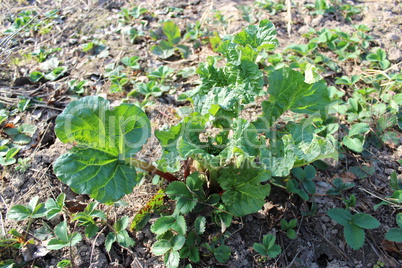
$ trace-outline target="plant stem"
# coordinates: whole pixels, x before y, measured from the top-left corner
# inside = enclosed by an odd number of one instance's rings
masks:
[[[220,187],[217,181],[218,175],[219,177],[219,172],[218,168],[208,168],[209,180],[209,188],[213,191],[211,192],[216,192],[216,193],[220,191]]]
[[[150,164],[140,160],[132,158],[130,158],[130,164],[131,164],[136,167],[144,170],[159,176],[165,179],[170,182],[177,181],[178,181],[178,178],[177,178],[173,175],[170,173],[164,172],[160,170],[154,166]]]

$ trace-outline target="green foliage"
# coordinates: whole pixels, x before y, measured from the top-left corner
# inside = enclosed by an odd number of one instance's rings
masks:
[[[257,7],[265,10],[268,11],[269,15],[274,15],[278,13],[286,11],[285,2],[286,1],[280,0],[274,0],[276,1],[270,0],[257,0],[253,3]]]
[[[180,29],[173,21],[166,21],[163,25],[161,29],[165,36],[166,36],[167,40],[163,40],[159,41],[158,45],[153,46],[151,49],[152,53],[153,53],[163,59],[166,59],[174,55],[175,51],[179,52],[182,58],[188,58],[190,53],[188,46],[178,44],[182,41]]]
[[[20,149],[15,147],[7,146],[8,145],[8,141],[7,140],[3,140],[1,141],[0,152],[0,164],[4,166],[6,166],[11,165],[16,163],[16,159],[14,157],[16,156]]]
[[[64,204],[66,196],[64,193],[58,196],[56,200],[52,199],[48,199],[45,204],[46,211],[46,215],[47,219],[51,219],[63,211]]]
[[[185,244],[186,243],[191,243],[190,239],[186,240],[187,225],[183,216],[177,213],[170,216],[163,216],[156,220],[154,224],[151,227],[151,231],[158,235],[158,240],[153,246],[151,250],[156,256],[164,255],[164,261],[167,267],[178,267],[180,259],[180,252]],[[187,255],[184,252],[183,255]],[[197,252],[192,254],[198,254]],[[193,258],[197,258],[194,255]]]
[[[343,144],[348,148],[353,151],[361,153],[364,149],[363,144],[364,146],[364,137],[363,135],[367,133],[370,129],[370,128],[369,124],[365,123],[355,123],[350,129],[348,135],[343,138]]]
[[[367,55],[367,60],[372,62],[378,64],[382,70],[383,70],[387,69],[390,65],[390,62],[387,60],[386,53],[383,49],[379,48],[378,49],[371,53]]]
[[[62,221],[61,223],[57,225],[54,229],[55,234],[57,238],[51,239],[49,242],[47,247],[54,250],[61,249],[65,247],[69,247],[73,246],[82,240],[81,234],[77,233],[73,233],[69,234],[67,228],[67,223],[66,221]]]
[[[364,213],[358,213],[353,215],[346,209],[334,208],[328,211],[328,215],[335,221],[340,224],[344,226],[344,236],[348,245],[352,248],[356,250],[362,247],[365,237],[364,229],[372,229],[377,228],[381,225],[376,219],[369,215]]]
[[[180,258],[180,254],[179,252],[182,248],[184,245],[186,240],[184,236],[179,234],[180,235],[175,235],[170,238],[169,240],[165,239],[158,240],[153,246],[152,248],[152,252],[157,256],[164,255],[164,261],[166,265],[166,267],[171,268],[180,266],[179,265]]]
[[[13,143],[17,145],[25,145],[30,143],[31,141],[31,136],[36,132],[37,128],[37,126],[30,124],[22,124],[12,127],[7,127],[3,129],[4,131],[8,136]]]
[[[140,150],[150,136],[150,125],[149,120],[143,111],[134,105],[126,104],[111,108],[109,102],[99,97],[89,96],[70,103],[63,112],[57,117],[55,130],[58,137],[62,142],[77,142],[76,146],[67,153],[59,157],[54,164],[54,170],[59,179],[71,187],[74,191],[85,194],[89,194],[100,202],[111,203],[118,200],[125,194],[129,193],[138,182],[135,169],[130,163],[131,156]],[[88,179],[82,181],[84,177]]]
[[[97,40],[93,40],[93,41],[86,43],[82,45],[82,51],[88,55],[86,56],[90,59],[99,58],[104,58],[108,56],[109,54],[109,50],[108,52],[109,47],[108,46],[104,44],[104,42]]]
[[[113,231],[109,233],[106,237],[105,243],[105,247],[108,252],[110,251],[113,243],[116,242],[120,245],[124,247],[129,247],[134,246],[135,242],[130,236],[127,231],[126,228],[128,227],[129,219],[127,216],[123,216],[122,218],[118,219],[114,225],[113,226]],[[98,212],[94,211],[98,214],[100,214],[103,212]]]
[[[398,213],[396,216],[396,222],[398,226],[399,227],[392,228],[388,230],[385,236],[386,239],[390,241],[399,242],[399,243],[402,242],[402,213]]]
[[[125,8],[121,8],[121,10],[119,13],[120,18],[121,18],[123,23],[129,23],[134,19],[139,19],[141,15],[148,12],[148,10],[147,9],[140,6],[135,6],[131,9]]]
[[[77,94],[81,94],[85,93],[85,85],[86,87],[88,83],[89,82],[85,80],[81,81],[73,79],[73,80],[68,81],[68,89],[73,92]]]
[[[27,206],[21,205],[15,205],[11,207],[7,215],[8,218],[18,221],[21,221],[26,219],[37,218],[45,216],[45,207],[43,203],[38,203],[40,197],[36,196],[32,198]]]
[[[167,267],[179,267],[180,259],[187,258],[193,263],[200,263],[200,247],[204,248],[221,263],[226,263],[232,252],[223,239],[205,244],[203,235],[208,218],[197,215],[206,208],[213,209],[208,217],[221,228],[223,234],[230,225],[233,216],[241,217],[261,209],[270,193],[272,183],[307,200],[316,192],[314,181],[316,170],[311,164],[325,158],[338,158],[338,133],[345,149],[363,153],[370,131],[386,132],[399,123],[399,106],[402,102],[400,94],[387,93],[383,83],[387,78],[395,89],[402,78],[389,73],[370,78],[358,75],[339,77],[335,83],[340,88],[328,88],[320,73],[339,73],[345,61],[371,60],[374,67],[385,67],[386,55],[380,49],[368,55],[369,42],[373,39],[366,35],[367,29],[357,25],[355,33],[344,33],[340,29],[312,31],[307,34],[308,44],[292,45],[283,53],[271,54],[278,44],[274,25],[267,20],[261,20],[258,25],[251,25],[235,35],[222,37],[217,34],[208,38],[213,50],[221,55],[208,58],[196,71],[201,80],[198,87],[183,94],[178,100],[190,102],[190,106],[180,107],[174,115],[180,122],[154,132],[162,147],[162,157],[156,161],[157,168],[132,158],[142,147],[151,135],[150,121],[141,109],[131,104],[124,104],[111,108],[108,101],[98,97],[85,97],[69,104],[56,121],[56,133],[60,141],[76,143],[73,148],[54,163],[54,170],[59,179],[79,194],[88,194],[99,202],[110,204],[119,200],[139,183],[138,168],[171,178],[170,172],[185,171],[185,181],[168,180],[170,185],[152,198],[135,217],[129,229],[138,231],[148,222],[151,212],[159,212],[165,195],[176,202],[173,215],[162,214],[150,228],[157,237],[151,251],[156,255],[163,256]],[[186,70],[176,72],[165,64],[147,73],[148,81],[135,83],[131,73],[140,69],[140,57],[127,55],[119,63],[106,65],[104,76],[111,82],[111,92],[121,92],[133,84],[134,90],[127,96],[144,98],[141,107],[151,105],[151,101],[172,89],[168,84],[176,79],[188,78],[194,72]],[[199,41],[205,37],[200,24],[187,26],[187,32],[183,37],[178,26],[171,20],[162,24],[163,40],[157,41],[157,33],[151,32],[151,38],[158,43],[150,50],[162,59],[167,59],[179,51],[184,58],[189,55],[189,48],[182,45],[185,40]],[[352,248],[360,248],[364,241],[364,229],[375,228],[378,222],[364,212],[353,215],[347,210],[335,209],[327,212],[333,219],[343,225],[346,240]],[[93,201],[81,212],[72,215],[71,219],[84,226],[86,237],[94,237],[100,225],[106,222],[106,216]],[[124,217],[116,221],[106,239],[105,245],[108,251],[116,240],[124,248],[135,244],[127,231],[128,219]],[[254,249],[263,256],[276,257],[281,251],[273,235],[266,235],[262,244],[255,244]],[[355,206],[356,196],[350,195],[348,199],[341,194],[353,186],[337,178],[328,194],[341,195],[347,207]],[[134,10],[122,9],[120,17],[122,23],[128,24],[148,11],[135,6]],[[64,199],[60,198],[46,202],[48,219],[62,212]],[[281,220],[281,227],[290,239],[296,239],[297,220]],[[95,56],[107,50],[100,42],[91,42],[82,47],[88,55]],[[262,111],[250,120],[242,117],[258,100],[262,100]],[[282,12],[281,1],[257,1],[255,5],[267,5],[269,12]],[[338,10],[324,1],[316,1],[317,9],[328,13]],[[85,85],[83,81],[72,81],[70,87],[76,94],[83,94]],[[346,124],[341,126],[334,116],[335,112],[345,116]],[[225,16],[217,11],[216,18],[221,24],[227,23]],[[40,81],[46,73],[32,74],[35,80]],[[314,202],[305,215],[317,210]],[[245,15],[253,7],[240,7]],[[187,162],[197,170],[190,174]],[[350,8],[345,6],[344,11],[353,13]],[[392,139],[392,134],[380,138]],[[250,13],[245,19],[254,20]],[[141,30],[129,27],[138,34]],[[192,224],[187,221],[196,218]]]
[[[377,210],[380,206],[385,205],[389,205],[397,207],[400,207],[402,203],[402,184],[401,180],[399,180],[395,171],[393,173],[392,171],[390,178],[390,182],[389,184],[392,191],[392,195],[374,206],[374,210]]]
[[[61,48],[39,48],[31,53],[32,56],[37,57],[35,58],[39,61],[37,62],[43,62],[47,60],[49,56],[56,52],[62,51],[61,50]]]
[[[80,225],[86,226],[85,233],[86,236],[90,238],[94,237],[96,233],[97,233],[99,229],[96,224],[95,218],[99,218],[101,220],[106,220],[106,216],[104,212],[101,210],[97,210],[96,208],[98,204],[95,202],[90,202],[86,207],[83,212],[78,212],[80,213],[75,214],[72,220],[77,221],[78,221]]]
[[[287,232],[286,233],[289,239],[296,239],[297,237],[297,232],[294,230],[297,226],[297,219],[293,219],[288,222],[287,220],[283,219],[280,222],[282,231],[283,230]]]
[[[253,249],[256,251],[261,255],[264,256],[269,256],[270,258],[274,258],[278,256],[281,252],[281,249],[279,245],[275,244],[276,237],[274,235],[268,234],[263,237],[263,244],[255,243],[254,242]]]
[[[343,183],[342,179],[340,178],[336,178],[333,182],[333,184],[334,188],[328,190],[327,193],[329,195],[339,195],[344,191],[345,191],[354,187],[356,185],[353,183]]]
[[[12,23],[10,27],[4,31],[4,34],[8,34],[10,35],[18,33],[23,37],[27,38],[34,34],[34,33],[45,34],[49,32],[57,22],[61,20],[61,18],[58,13],[58,10],[53,10],[49,11],[39,14],[33,10],[24,10],[15,15],[12,15],[8,20]]]
[[[308,200],[310,195],[314,194],[316,190],[315,184],[312,180],[315,178],[316,172],[315,168],[311,165],[307,165],[304,169],[300,167],[295,168],[291,170],[292,174],[297,178],[288,180],[286,184],[286,188],[289,192],[298,194],[301,197],[306,200]]]
[[[40,82],[42,79],[50,81],[54,81],[60,78],[67,72],[68,68],[67,66],[60,66],[60,61],[55,57],[54,57],[47,60],[41,64],[41,70],[37,70],[30,73],[29,77],[32,82]]]
[[[206,244],[208,243],[203,243],[202,246],[206,248],[209,252],[211,252],[216,259],[219,263],[226,263],[229,259],[231,255],[231,250],[228,246],[224,245],[217,246]]]
[[[123,64],[131,69],[140,69],[140,64],[139,66],[138,60],[141,58],[137,56],[133,56],[131,57],[125,57],[121,59],[121,61]]]

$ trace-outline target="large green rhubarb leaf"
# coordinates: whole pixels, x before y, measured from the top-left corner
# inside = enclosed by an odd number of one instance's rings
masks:
[[[233,41],[238,44],[245,46],[249,45],[253,48],[257,49],[259,51],[263,49],[269,49],[271,50],[276,48],[278,44],[278,40],[276,38],[276,30],[274,25],[270,21],[266,20],[262,20],[258,26],[252,25],[248,26],[248,27],[236,35]]]
[[[286,67],[272,72],[271,72],[268,78],[269,85],[268,92],[270,96],[269,100],[262,103],[263,111],[263,117],[268,124],[268,126],[272,126],[283,113],[289,110],[300,113],[313,113],[323,109],[326,105],[330,104],[330,99],[329,99],[325,83],[321,81],[311,84],[305,82],[305,77],[299,72]]]
[[[261,183],[270,179],[270,172],[266,171],[261,171],[251,168],[247,164],[252,165],[246,161],[242,167],[237,168],[232,165],[226,167],[221,170],[217,181],[224,191],[224,192],[221,198],[230,213],[240,217],[252,213],[256,212],[261,209],[265,202],[265,198],[269,195],[271,189],[270,184],[266,184],[262,185]]]
[[[145,113],[139,107],[125,103],[111,109],[109,102],[101,97],[90,96],[71,102],[56,120],[55,132],[58,138],[65,143],[77,143],[68,153],[60,156],[54,164],[54,171],[60,180],[70,186],[73,191],[82,194],[88,194],[95,199],[104,203],[111,203],[120,199],[124,194],[128,194],[138,182],[135,168],[129,164],[129,158],[141,149],[150,136],[150,123]]]

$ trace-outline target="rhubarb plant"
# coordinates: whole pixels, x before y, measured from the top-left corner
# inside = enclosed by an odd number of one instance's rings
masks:
[[[285,184],[271,177],[287,177],[293,168],[303,166],[323,158],[336,157],[337,152],[330,134],[322,135],[323,126],[319,127],[318,121],[322,120],[326,105],[330,104],[330,100],[325,82],[309,71],[304,74],[289,68],[278,69],[268,73],[268,85],[263,81],[264,74],[256,63],[259,53],[274,49],[278,43],[274,26],[271,22],[264,20],[257,26],[250,26],[219,46],[218,50],[226,58],[226,65],[218,68],[213,61],[200,65],[197,71],[201,78],[201,85],[185,97],[193,103],[192,112],[178,123],[168,129],[154,131],[163,148],[163,155],[157,163],[158,169],[133,158],[150,136],[150,121],[141,109],[131,104],[122,104],[111,109],[108,101],[98,97],[86,97],[71,103],[56,120],[56,133],[62,142],[76,143],[72,150],[59,158],[53,166],[57,177],[78,193],[87,194],[103,203],[113,203],[129,192],[139,183],[135,167],[161,174],[171,182],[177,179],[167,172],[179,171],[183,160],[192,159],[204,183],[208,186],[210,195],[220,193],[221,201],[228,212],[235,216],[242,216],[258,211],[263,205],[270,191],[270,182],[276,183],[286,188]],[[253,121],[240,118],[241,113],[259,97],[267,99],[262,102],[262,114]],[[295,115],[291,119],[283,117],[285,113]],[[179,209],[183,213],[188,213],[192,209]],[[207,195],[199,201],[207,200]],[[174,199],[181,200],[177,195]],[[194,193],[188,193],[189,197]]]
[[[166,263],[173,268],[178,266],[178,256],[191,256],[185,253],[187,231],[186,214],[200,212],[208,206],[216,209],[211,215],[221,223],[222,232],[229,226],[233,216],[239,217],[256,212],[262,208],[273,184],[288,188],[286,177],[292,173],[298,178],[293,180],[293,192],[300,194],[306,199],[315,192],[313,178],[316,170],[312,167],[300,168],[321,159],[337,157],[337,149],[331,126],[326,125],[326,108],[331,102],[326,84],[311,66],[306,66],[303,73],[287,67],[271,70],[266,73],[259,68],[260,54],[275,49],[278,43],[274,26],[271,22],[264,20],[257,26],[250,26],[221,44],[217,49],[223,56],[223,63],[216,57],[199,66],[197,72],[201,79],[200,86],[180,98],[190,100],[192,105],[180,114],[181,120],[175,125],[154,132],[162,147],[162,156],[156,163],[156,167],[134,158],[151,135],[150,121],[140,107],[126,103],[112,108],[107,100],[94,96],[85,97],[70,103],[57,119],[55,130],[58,137],[62,142],[76,144],[69,152],[60,156],[54,164],[54,170],[58,178],[77,193],[88,194],[99,202],[110,204],[117,201],[130,192],[141,182],[136,169],[152,172],[171,182],[164,193],[177,202],[173,215],[160,217],[151,229],[159,238],[152,251],[157,255],[164,255]],[[219,262],[226,262],[230,252],[221,243],[217,248],[208,248]],[[251,119],[242,118],[257,100],[262,100],[262,112]],[[186,181],[179,181],[170,173],[185,170],[183,176]],[[197,171],[190,174],[189,164],[193,165]],[[198,261],[196,253],[192,251],[193,261]],[[140,220],[136,219],[132,225],[133,229]],[[223,249],[224,255],[218,254]]]

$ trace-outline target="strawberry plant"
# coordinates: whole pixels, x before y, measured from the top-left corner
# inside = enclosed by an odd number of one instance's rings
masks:
[[[328,211],[328,215],[335,221],[340,224],[344,226],[344,236],[349,246],[354,249],[358,249],[362,247],[365,239],[365,234],[364,229],[371,229],[377,228],[381,225],[376,219],[369,215],[364,213],[357,213],[352,215],[349,210],[345,209],[338,208],[334,208]]]
[[[152,53],[153,53],[163,59],[166,59],[174,55],[175,51],[179,52],[182,58],[188,58],[190,54],[190,51],[188,47],[179,43],[182,41],[181,33],[179,27],[172,21],[166,21],[161,28],[167,40],[163,40],[159,41],[158,45],[153,46],[151,49]]]
[[[274,258],[281,253],[282,250],[281,249],[279,245],[275,244],[276,237],[274,235],[268,234],[263,237],[263,242],[262,244],[256,243],[253,246],[254,250],[256,251],[263,256],[268,256],[272,258]]]

